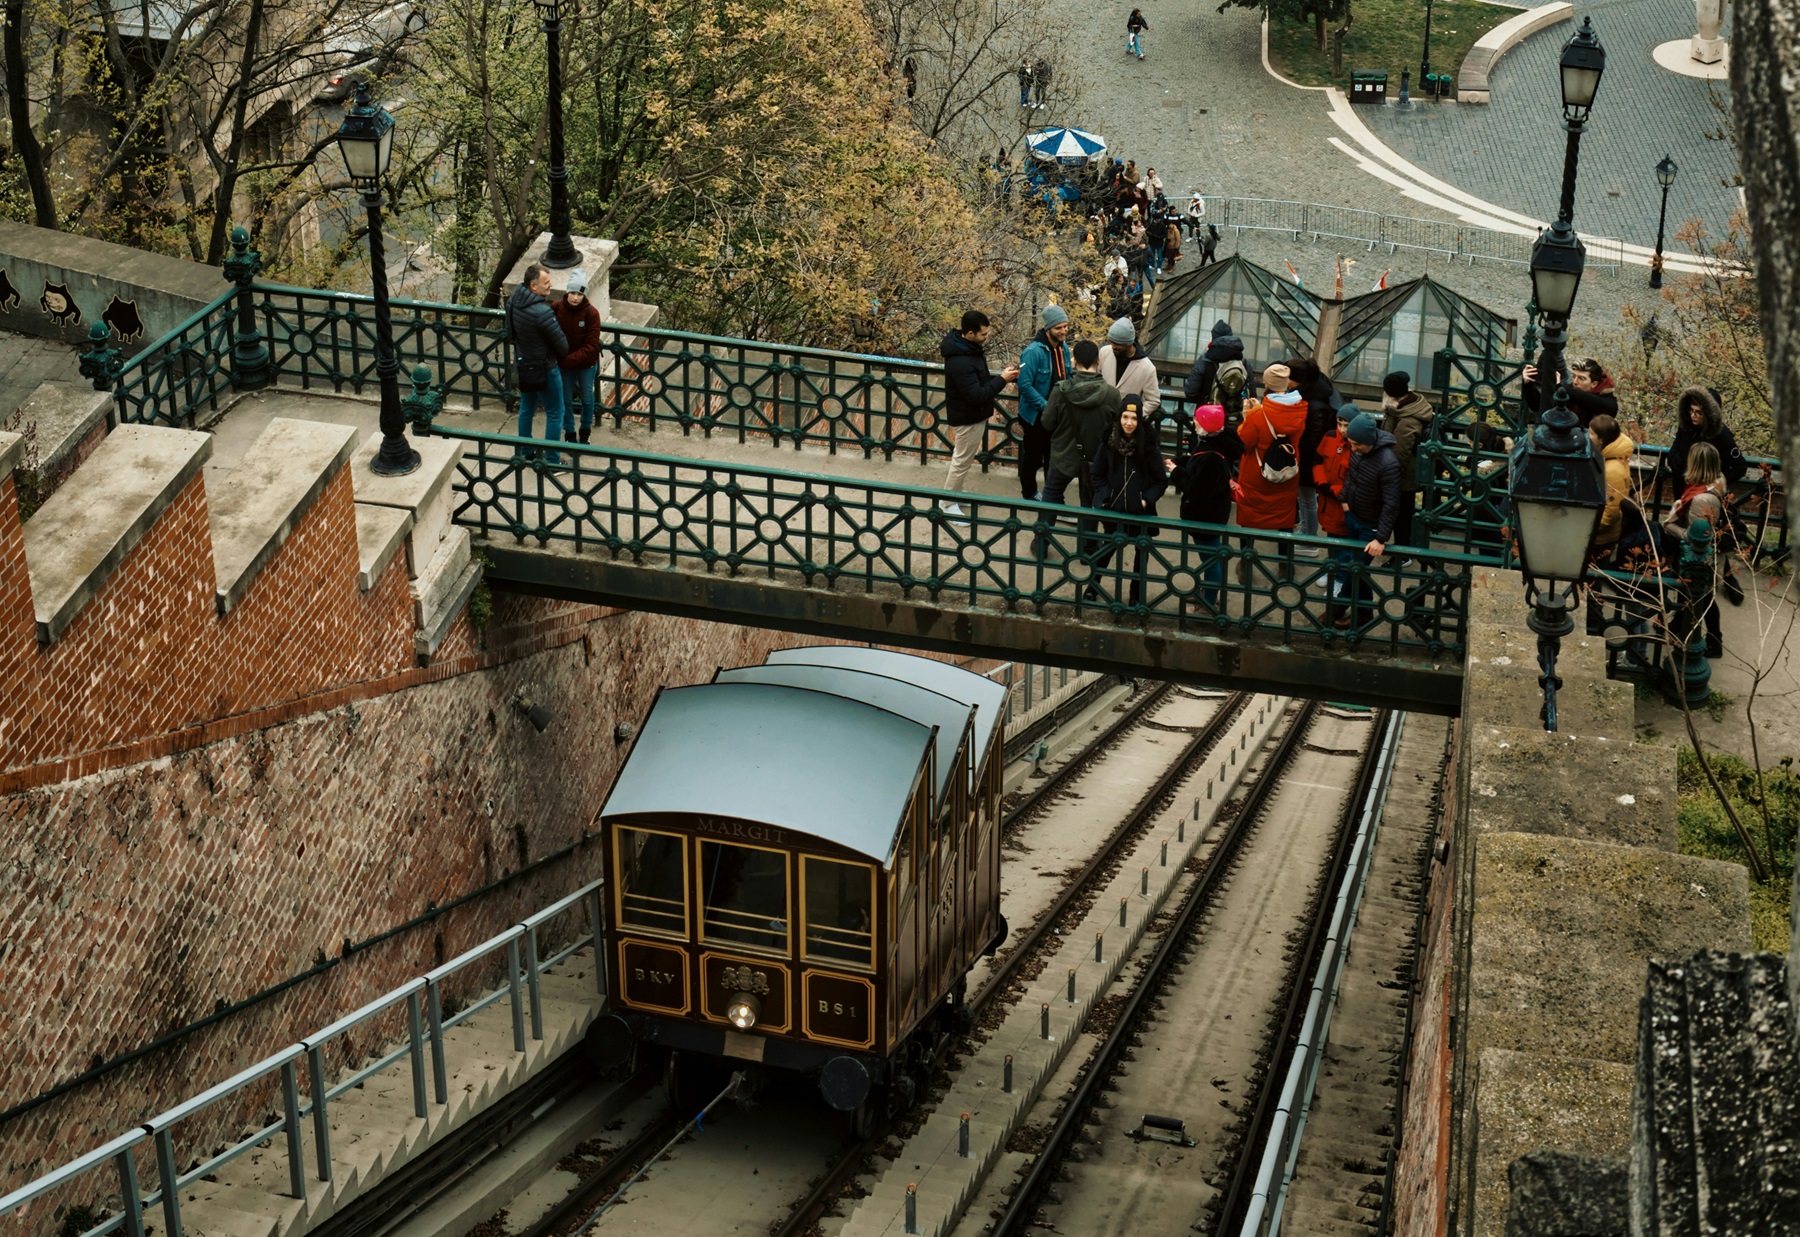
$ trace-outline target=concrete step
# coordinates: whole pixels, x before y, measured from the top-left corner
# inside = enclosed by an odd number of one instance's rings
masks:
[[[269,423],[233,468],[214,471],[208,485],[208,511],[216,579],[216,603],[219,615],[227,615],[244,598],[260,574],[348,460],[355,443],[354,427],[276,417]]]

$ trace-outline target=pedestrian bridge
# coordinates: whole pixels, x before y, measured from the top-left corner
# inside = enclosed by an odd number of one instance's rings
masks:
[[[454,483],[454,518],[475,537],[496,584],[536,593],[823,635],[1441,712],[1459,708],[1470,588],[1481,570],[1500,561],[1491,539],[1505,477],[1475,437],[1426,445],[1421,522],[1436,546],[1405,563],[1334,562],[1332,542],[1156,519],[1082,536],[1071,510],[1016,498],[1014,419],[995,418],[963,520],[947,515],[940,486],[951,441],[936,415],[943,385],[939,365],[710,337],[613,322],[602,331],[601,421],[592,446],[564,448],[565,468],[532,463],[533,442],[511,436],[509,370],[500,311],[401,301],[392,308],[399,358],[417,377],[407,406],[418,431],[452,436],[466,444]],[[373,314],[367,297],[257,284],[243,294],[268,352],[272,389],[256,398],[271,415],[373,421],[372,408],[343,399],[376,390]],[[190,427],[211,425],[243,395],[232,344],[236,297],[230,292],[127,364],[117,389],[120,419]],[[1517,382],[1517,362],[1453,357],[1445,426],[1496,419]],[[1328,591],[1332,572],[1347,574],[1368,600],[1345,630],[1332,625]],[[1165,392],[1165,448],[1180,451],[1193,422],[1178,394]]]

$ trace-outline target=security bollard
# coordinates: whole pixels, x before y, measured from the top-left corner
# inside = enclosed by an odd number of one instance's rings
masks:
[[[1076,968],[1069,968],[1067,972],[1067,1001],[1071,1004],[1075,1003],[1076,997]]]
[[[1214,785],[1213,781],[1209,778],[1206,788],[1206,797],[1209,802],[1213,799]]]
[[[1040,1018],[1040,1037],[1044,1040],[1050,1040],[1049,1009],[1049,1003],[1044,1001],[1041,1005]]]
[[[1183,818],[1178,821],[1178,826],[1177,839],[1178,843],[1185,843],[1185,828],[1186,820]]]
[[[1119,926],[1122,928],[1127,926],[1128,921],[1127,917],[1128,899],[1122,897],[1120,901],[1119,910]]]
[[[1229,762],[1231,766],[1235,767],[1237,752],[1235,748],[1229,754],[1230,758]]]
[[[1003,1076],[1003,1093],[1010,1095],[1013,1091],[1013,1054],[1006,1054],[1004,1059]]]
[[[970,1116],[969,1112],[963,1112],[960,1117],[959,1138],[959,1148],[958,1153],[960,1158],[970,1158]]]
[[[904,1234],[918,1234],[919,1230],[917,1226],[917,1183],[909,1183],[906,1188],[904,1218]]]
[[[1168,864],[1168,840],[1164,839],[1161,843],[1160,850],[1160,866],[1166,867]]]
[[[1095,938],[1095,944],[1094,959],[1097,963],[1103,961],[1103,948],[1104,932],[1097,932]]]
[[[1140,896],[1147,896],[1148,890],[1148,866],[1141,867],[1140,880]],[[1123,904],[1122,906],[1122,915],[1123,913]]]
[[[1196,797],[1193,804],[1192,817],[1197,822],[1200,812],[1200,800]]]

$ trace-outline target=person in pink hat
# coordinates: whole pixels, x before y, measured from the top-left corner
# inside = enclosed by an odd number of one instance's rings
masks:
[[[1229,523],[1236,490],[1235,475],[1245,448],[1237,433],[1227,430],[1225,409],[1219,404],[1200,405],[1195,412],[1196,435],[1190,453],[1178,463],[1170,461],[1171,479],[1180,494],[1180,519],[1221,527]],[[1220,590],[1224,575],[1223,534],[1216,529],[1188,529],[1188,537],[1202,548],[1200,603],[1215,614],[1222,612]]]

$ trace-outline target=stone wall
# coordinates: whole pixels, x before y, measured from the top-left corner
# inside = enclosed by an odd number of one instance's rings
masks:
[[[659,685],[707,680],[718,665],[760,661],[771,649],[807,640],[770,632],[499,595],[484,652],[469,644],[363,698],[318,708],[178,753],[0,797],[0,824],[11,860],[0,871],[0,984],[15,998],[0,1004],[0,1110],[324,962],[360,943],[568,846],[569,855],[397,937],[350,956],[283,993],[0,1125],[0,1193],[23,1183],[496,932],[597,875],[600,855],[585,835],[628,746],[614,740],[615,724],[641,721]],[[253,1095],[184,1131],[184,1147],[196,1151],[265,1112],[269,1097]],[[54,1232],[54,1212],[113,1188],[103,1173],[93,1191],[32,1208],[29,1231]],[[520,688],[555,716],[541,735],[511,703]],[[357,1050],[373,1048],[372,1037],[352,1037]]]
[[[225,292],[229,286],[219,269],[103,241],[0,219],[0,329],[69,342],[84,342],[91,323],[106,320],[129,355],[165,334]]]

